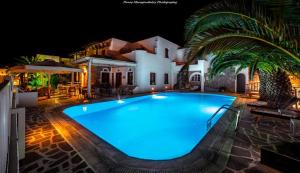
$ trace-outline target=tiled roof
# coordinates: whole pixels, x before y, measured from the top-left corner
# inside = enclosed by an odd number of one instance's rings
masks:
[[[150,50],[141,45],[142,44],[136,43],[128,43],[122,48],[121,48],[119,52],[122,54],[130,53],[131,52],[135,50],[144,50],[150,53],[152,53],[154,52]]]

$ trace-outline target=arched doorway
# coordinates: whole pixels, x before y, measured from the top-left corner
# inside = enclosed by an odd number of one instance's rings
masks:
[[[189,78],[190,88],[190,89],[195,90],[201,90],[201,73],[199,72],[195,72],[191,74]]]
[[[237,93],[245,93],[245,85],[246,87],[245,75],[243,74],[238,74],[237,77]]]

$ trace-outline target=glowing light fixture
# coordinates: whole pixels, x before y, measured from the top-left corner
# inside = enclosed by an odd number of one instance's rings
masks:
[[[56,98],[55,97],[54,101],[56,104],[59,103],[58,99]]]
[[[83,66],[83,72],[86,73],[87,73],[87,67],[85,66]]]
[[[154,91],[154,87],[151,87],[151,90]]]
[[[125,102],[123,100],[119,100],[118,99],[117,103],[121,104]]]
[[[87,106],[83,106],[82,109],[85,113],[87,110]]]
[[[165,99],[167,97],[165,96],[159,96],[154,94],[153,96],[152,94],[152,98],[155,99]]]

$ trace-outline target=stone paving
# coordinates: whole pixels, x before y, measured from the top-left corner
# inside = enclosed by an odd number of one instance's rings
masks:
[[[58,132],[43,115],[44,109],[43,107],[36,107],[34,108],[27,108],[26,111],[26,150],[25,159],[20,161],[20,172],[23,173],[33,172],[44,173],[66,173],[70,172],[81,173],[92,173],[94,172],[82,158],[62,137]]]
[[[91,168],[77,152],[73,149],[44,116],[44,108],[50,104],[63,105],[75,102],[67,99],[63,100],[52,100],[42,103],[40,107],[26,109],[26,158],[20,161],[20,172],[39,172],[43,173],[62,172],[88,172],[94,172]],[[264,165],[260,164],[260,147],[265,146],[271,146],[282,141],[300,141],[300,137],[291,137],[289,130],[289,121],[273,118],[262,117],[258,123],[256,123],[256,115],[250,114],[248,108],[246,111],[241,117],[237,132],[228,163],[223,173],[277,173],[280,172]],[[245,100],[241,102],[245,104]]]
[[[263,146],[274,146],[274,145],[284,141],[289,141],[291,142],[300,141],[300,137],[295,137],[291,136],[289,129],[289,121],[275,118],[262,117],[260,116],[261,121],[257,122],[255,120],[258,115],[254,115],[249,112],[249,108],[247,108],[245,114],[241,117],[240,122],[238,129],[227,166],[223,173],[276,173],[280,171],[275,170],[260,163],[260,148]]]

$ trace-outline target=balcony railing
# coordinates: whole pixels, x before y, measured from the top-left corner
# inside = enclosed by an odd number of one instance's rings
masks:
[[[252,82],[248,84],[246,84],[246,88],[247,92],[259,92],[260,82]]]

